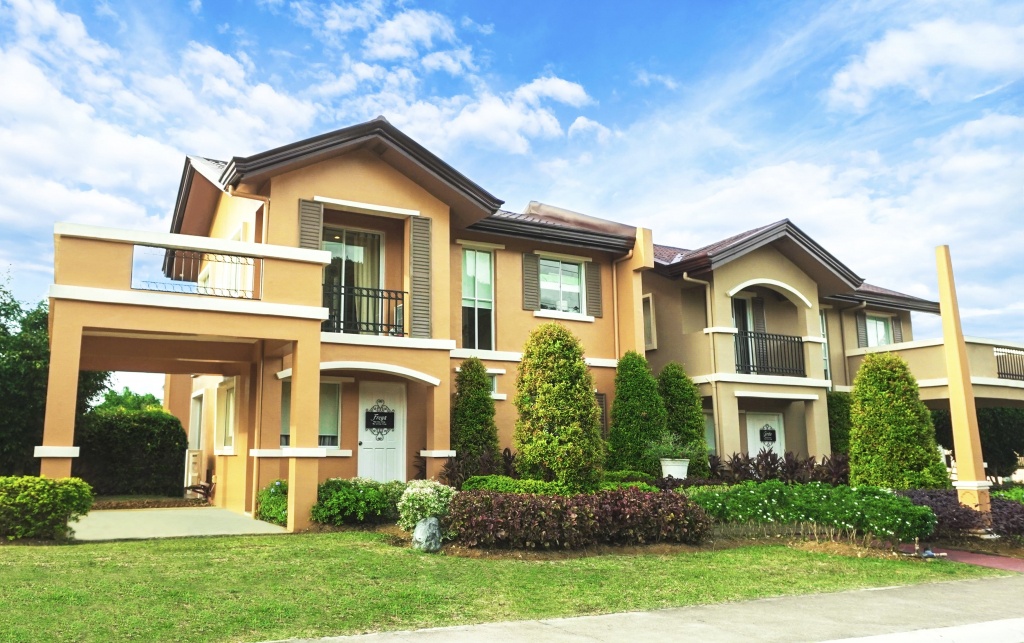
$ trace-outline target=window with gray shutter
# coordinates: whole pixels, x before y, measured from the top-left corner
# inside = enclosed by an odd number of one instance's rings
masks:
[[[858,312],[855,316],[857,337],[857,344],[859,348],[868,347],[867,324],[867,319],[866,314],[862,312]]]
[[[411,284],[410,303],[411,308],[410,321],[410,336],[416,338],[428,338],[432,337],[431,320],[431,220],[423,217],[412,217],[410,221]]]
[[[299,199],[299,248],[318,250],[321,249],[321,239],[323,224],[323,204],[315,201]]]
[[[903,336],[901,319],[898,315],[891,318],[893,341],[895,343],[903,343]]]
[[[753,326],[754,333],[766,333],[765,303],[763,298],[757,297],[751,298],[751,307]],[[755,364],[765,366],[769,363],[768,348],[768,339],[762,336],[755,336],[752,341],[754,350]]]
[[[601,283],[601,272],[600,265],[592,262],[587,264],[585,268],[586,294],[586,314],[598,318],[603,316],[602,294]]]
[[[523,253],[523,310],[540,310],[540,288],[539,265],[539,257],[532,253]]]

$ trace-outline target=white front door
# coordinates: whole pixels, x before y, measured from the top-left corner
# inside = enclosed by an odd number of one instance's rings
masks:
[[[746,413],[747,429],[747,451],[750,456],[756,456],[759,451],[766,447],[781,457],[785,452],[783,418],[782,414],[774,413]]]
[[[358,462],[357,469],[359,477],[367,478],[379,481],[406,480],[405,452],[406,436],[406,388],[405,383],[359,382],[359,410]]]

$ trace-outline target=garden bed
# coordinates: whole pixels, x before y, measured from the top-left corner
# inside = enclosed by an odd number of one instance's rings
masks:
[[[105,496],[96,498],[93,502],[92,511],[126,509],[171,508],[184,507],[200,507],[209,506],[208,501],[202,498],[182,498],[151,496]]]

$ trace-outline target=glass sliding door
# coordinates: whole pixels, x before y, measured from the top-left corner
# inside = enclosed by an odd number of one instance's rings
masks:
[[[323,249],[331,252],[332,262],[324,270],[324,302],[330,313],[329,324],[333,332],[377,334],[381,332],[381,284],[382,278],[381,234],[370,232],[325,228],[323,234]]]

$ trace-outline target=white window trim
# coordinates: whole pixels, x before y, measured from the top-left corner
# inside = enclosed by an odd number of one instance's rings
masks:
[[[595,320],[594,316],[578,313],[573,313],[548,310],[538,310],[534,312],[534,317],[539,318],[544,318],[568,321],[576,321],[593,323]]]
[[[642,303],[645,299],[648,303],[648,309],[650,313],[650,327],[651,331],[650,336],[650,342],[648,343],[645,336],[645,350],[656,350],[658,346],[655,311],[653,299],[653,293],[648,293],[643,295],[642,296]],[[643,303],[641,308],[643,312]]]
[[[501,244],[461,239],[456,239],[456,244],[464,246],[465,248],[487,250],[493,251],[494,250],[503,250],[507,247],[503,244]]]
[[[313,196],[313,201],[331,205],[338,206],[346,211],[358,214],[404,219],[411,217],[416,217],[421,215],[420,210],[415,210],[346,200],[320,196]]]
[[[868,348],[876,348],[895,345],[895,338],[893,332],[893,318],[898,316],[892,313],[879,313],[871,312],[865,314],[865,329],[869,343]],[[870,328],[872,321],[880,322],[884,323],[888,342],[883,344],[877,344],[871,345],[870,342],[871,337]]]

